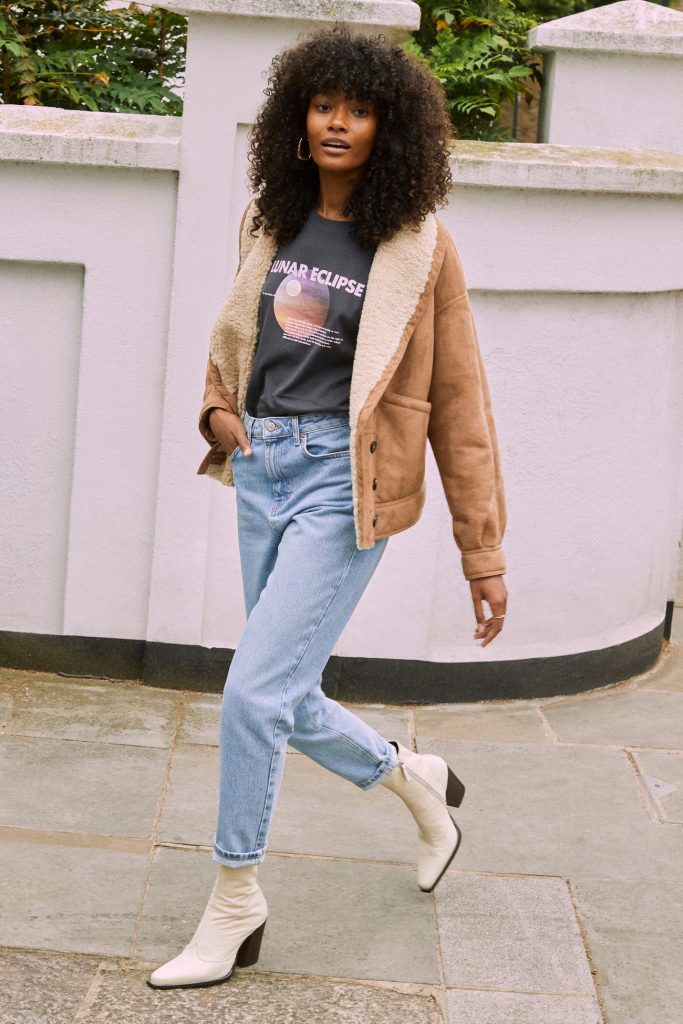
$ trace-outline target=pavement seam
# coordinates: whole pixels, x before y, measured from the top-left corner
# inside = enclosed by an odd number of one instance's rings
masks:
[[[97,966],[94,975],[79,1007],[72,1020],[72,1024],[77,1024],[85,1020],[98,994],[103,974],[105,970],[110,969],[106,961],[100,961]]]
[[[591,973],[595,994],[603,1021],[603,1024],[610,1024],[607,1014],[604,1000],[601,989],[597,967],[594,965],[587,931],[584,926],[581,917],[576,901],[571,878],[566,877],[565,881],[566,883],[570,901],[581,937],[585,952],[586,957]]]
[[[663,809],[655,797],[649,791],[646,785],[639,765],[634,755],[634,748],[624,748],[624,752],[626,759],[634,774],[638,790],[644,799],[646,812],[653,823],[663,825],[676,823],[667,822]]]
[[[545,734],[555,745],[559,745],[559,738],[556,732],[553,728],[549,720],[543,711],[543,707],[539,704],[536,708],[539,717]]]
[[[176,702],[174,728],[170,739],[164,778],[157,801],[156,810],[150,837],[151,841],[150,851],[134,926],[131,942],[131,953],[136,950],[146,901],[150,886],[156,858],[156,851],[162,844],[157,844],[157,840],[166,797],[170,789],[171,776],[173,765],[173,760],[177,744],[177,739],[185,716],[187,700],[183,693]]]
[[[439,970],[440,980],[440,985],[435,996],[440,1011],[444,1021],[448,1021],[448,1000],[445,973],[443,958],[443,952],[439,927],[438,912],[435,889],[431,893],[432,899],[432,912],[436,942],[437,962]]]
[[[476,986],[474,985],[450,985],[446,987],[448,991],[469,991],[491,993],[500,993],[516,995],[543,996],[547,996],[564,999],[587,999],[591,998],[591,993],[583,992],[567,992],[566,990],[511,988],[506,988],[490,987],[483,985]],[[594,992],[593,996],[598,999]]]
[[[76,743],[84,745],[151,750],[168,750],[170,744],[155,745],[139,743],[122,742],[109,739],[92,739],[77,737],[69,737],[45,733],[7,732],[1,734],[7,738],[14,738],[34,740],[46,740],[61,743]]]
[[[408,735],[408,748],[417,752],[417,729],[414,709],[410,708],[407,715]]]

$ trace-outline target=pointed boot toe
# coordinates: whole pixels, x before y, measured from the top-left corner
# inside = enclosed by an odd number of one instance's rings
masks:
[[[236,967],[247,967],[257,963],[267,918],[267,902],[256,880],[256,865],[233,868],[220,865],[214,887],[201,920],[188,944],[178,955],[152,972],[146,983],[153,988],[202,987],[228,981]]]

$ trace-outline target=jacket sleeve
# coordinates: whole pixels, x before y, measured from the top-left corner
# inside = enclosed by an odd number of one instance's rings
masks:
[[[203,402],[199,416],[199,429],[201,434],[211,446],[219,444],[209,426],[209,417],[212,409],[219,408],[237,414],[237,395],[233,392],[229,392],[223,384],[219,371],[209,355],[207,364]],[[247,213],[254,197],[251,197],[242,214],[238,234],[238,241],[241,239]],[[242,261],[242,254],[240,250],[238,265],[235,278],[241,269]]]
[[[452,518],[453,536],[460,551],[463,571],[467,580],[506,573],[506,560],[501,546],[506,524],[506,506],[500,456],[487,379],[460,259],[449,233],[442,227],[447,234],[445,255],[434,290],[434,358],[429,396],[432,405],[428,433]]]

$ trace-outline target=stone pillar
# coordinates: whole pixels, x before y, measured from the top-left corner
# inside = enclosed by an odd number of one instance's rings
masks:
[[[236,623],[229,644],[237,641],[244,614],[236,537],[227,536],[229,502],[234,501],[234,491],[194,476],[207,445],[196,431],[196,447],[187,445],[187,438],[196,429],[211,327],[236,271],[238,220],[249,195],[246,179],[247,132],[264,97],[265,72],[275,52],[295,43],[302,33],[342,20],[354,31],[384,35],[397,43],[420,25],[420,7],[410,0],[286,0],[167,0],[165,7],[188,15],[188,42],[170,320],[169,325],[154,559],[150,587],[147,637],[156,641],[213,645],[225,623]],[[218,568],[221,599],[205,609],[205,586]]]
[[[683,14],[647,0],[622,0],[537,26],[528,33],[530,49],[544,53],[545,85],[542,93],[538,141],[558,144],[658,150],[681,155],[683,149]]]

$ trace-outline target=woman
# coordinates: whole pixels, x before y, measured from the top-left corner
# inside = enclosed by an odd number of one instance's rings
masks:
[[[506,516],[499,455],[489,393],[459,258],[449,234],[432,211],[450,192],[447,143],[452,135],[441,86],[431,73],[402,48],[386,46],[382,38],[355,36],[338,23],[274,57],[267,97],[252,131],[250,180],[256,192],[241,217],[239,271],[212,333],[200,430],[212,447],[198,470],[236,488],[238,533],[247,621],[223,691],[219,740],[219,809],[212,856],[220,867],[207,907],[187,947],[149,976],[152,988],[218,984],[257,960],[267,916],[267,902],[256,880],[282,778],[287,743],[364,790],[382,784],[406,802],[418,826],[417,884],[430,893],[456,854],[462,834],[447,808],[459,805],[465,788],[441,757],[414,752],[382,735],[322,692],[322,670],[387,547],[388,538],[418,521],[425,501],[425,448],[429,438],[439,468],[477,619],[475,637],[488,645],[501,630],[506,608],[502,539]]]

